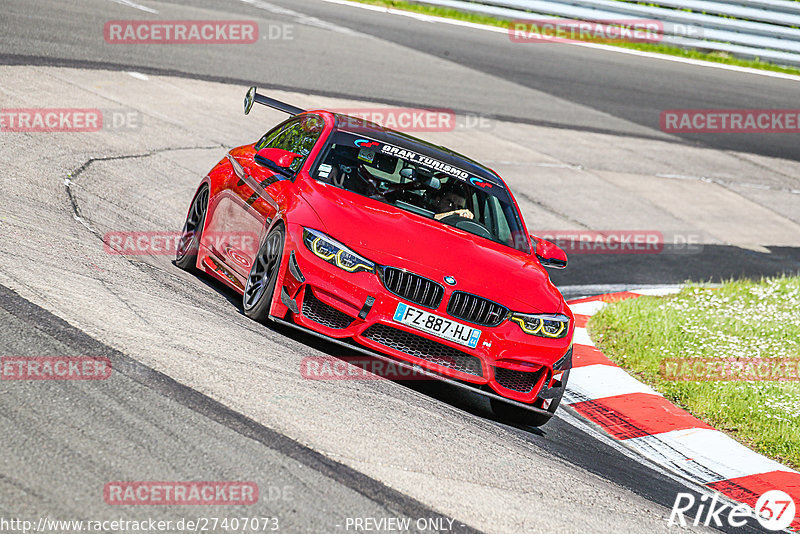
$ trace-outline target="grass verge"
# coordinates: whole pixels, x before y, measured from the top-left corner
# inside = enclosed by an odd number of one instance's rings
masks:
[[[795,75],[800,75],[800,69],[778,65],[763,61],[743,59],[731,56],[723,52],[705,52],[697,50],[690,50],[664,44],[650,43],[637,43],[620,41],[606,44],[625,48],[724,64],[778,72]],[[402,0],[350,0],[360,3],[403,10],[421,14],[448,18],[480,24],[508,28],[509,21],[491,16],[461,11],[455,9],[415,3]],[[546,18],[539,15],[532,14],[530,18]]]
[[[800,276],[765,279],[758,281],[731,281],[714,290],[690,285],[676,295],[667,297],[640,297],[609,304],[590,319],[588,327],[592,339],[609,358],[697,417],[759,452],[796,469],[800,467],[800,381],[680,381],[665,379],[662,362],[678,358],[713,360],[765,359],[773,363],[778,359],[800,359]]]

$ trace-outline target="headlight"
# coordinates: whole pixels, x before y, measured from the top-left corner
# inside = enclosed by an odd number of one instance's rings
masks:
[[[349,272],[374,272],[375,268],[375,264],[357,254],[342,244],[323,233],[314,230],[303,228],[303,239],[307,248],[320,258],[340,268]]]
[[[511,321],[516,322],[526,334],[549,338],[562,338],[567,335],[569,328],[569,318],[561,314],[531,314],[513,313],[510,318]]]

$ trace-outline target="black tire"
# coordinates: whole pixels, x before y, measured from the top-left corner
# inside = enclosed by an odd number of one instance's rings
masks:
[[[521,425],[539,427],[547,423],[553,417],[543,414],[534,412],[491,397],[490,401],[491,407],[495,415],[499,418],[506,421]],[[550,414],[554,414],[562,399],[564,389],[562,389],[558,397],[553,399],[547,409]],[[569,374],[569,369],[563,375],[561,380],[565,389]]]
[[[260,248],[255,258],[246,282],[242,301],[245,315],[256,321],[263,322],[268,319],[284,249],[285,237],[285,230],[283,225],[278,223],[269,233]]]
[[[202,234],[208,207],[209,193],[209,188],[205,186],[198,191],[193,200],[183,228],[176,252],[176,257],[175,264],[180,268],[187,271],[196,271],[198,250]]]

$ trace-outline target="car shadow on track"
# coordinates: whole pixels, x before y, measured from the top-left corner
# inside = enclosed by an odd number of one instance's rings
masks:
[[[488,399],[479,394],[468,391],[446,383],[433,381],[395,381],[429,397],[435,399],[483,419],[539,436],[546,436],[546,426],[542,428],[522,425],[498,418],[491,409]]]

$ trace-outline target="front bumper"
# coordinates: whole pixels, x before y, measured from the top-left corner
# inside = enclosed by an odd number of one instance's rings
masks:
[[[287,232],[286,254],[273,314],[280,317],[288,310],[296,324],[324,335],[339,339],[351,338],[363,346],[481,389],[488,388],[505,398],[546,408],[559,386],[566,355],[571,346],[572,331],[563,339],[546,339],[524,334],[517,325],[507,320],[495,327],[475,326],[482,331],[478,346],[473,349],[435,336],[394,321],[393,317],[399,303],[406,301],[386,289],[377,274],[367,272],[349,273],[320,259],[305,247],[302,241],[302,229],[295,226]],[[438,308],[428,310],[442,317],[450,318],[445,308],[452,289],[446,287],[444,297]],[[463,323],[462,319],[452,318]]]

